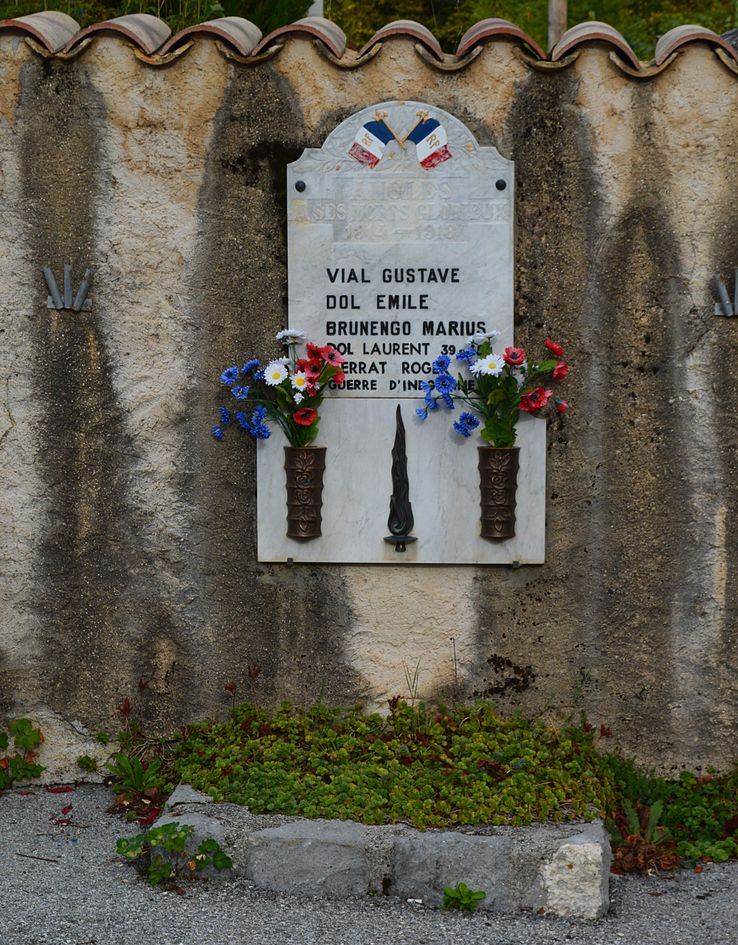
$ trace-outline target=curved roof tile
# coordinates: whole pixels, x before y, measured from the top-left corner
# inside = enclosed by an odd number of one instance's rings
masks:
[[[531,68],[556,69],[572,63],[581,45],[594,42],[605,43],[611,47],[610,58],[632,78],[648,78],[666,69],[684,46],[696,42],[709,44],[725,65],[738,75],[738,30],[721,35],[697,25],[683,25],[669,31],[657,41],[654,59],[649,63],[641,62],[622,35],[606,23],[594,21],[578,24],[565,33],[547,58],[540,46],[515,24],[500,18],[489,18],[478,22],[463,35],[455,56],[445,55],[433,33],[423,25],[411,20],[398,20],[381,27],[356,55],[346,56],[346,36],[336,24],[323,17],[307,17],[276,30],[264,37],[253,23],[240,17],[223,17],[191,26],[173,36],[166,23],[148,14],[126,15],[94,24],[82,30],[73,18],[59,11],[45,11],[0,21],[0,30],[25,34],[28,42],[39,55],[70,59],[80,53],[97,33],[115,33],[131,42],[139,58],[152,65],[162,65],[187,52],[196,37],[214,38],[223,56],[248,64],[259,62],[278,53],[284,39],[300,35],[314,38],[322,44],[319,48],[336,64],[344,68],[356,68],[371,59],[383,41],[392,37],[403,37],[413,40],[424,59],[438,69],[462,69],[477,56],[486,41],[498,38],[516,41],[515,55],[521,56]]]
[[[257,54],[274,43],[277,39],[291,35],[305,34],[313,37],[324,43],[327,48],[338,58],[342,57],[346,48],[346,37],[342,30],[333,22],[323,17],[314,16],[301,19],[289,25],[276,29],[263,38],[253,51]]]
[[[69,43],[67,48],[72,48],[85,38],[93,34],[101,32],[110,32],[117,33],[125,37],[146,54],[150,55],[162,46],[171,35],[171,31],[168,25],[156,17],[149,14],[133,14],[114,18],[91,25],[79,32]]]
[[[573,27],[566,31],[551,52],[551,60],[557,61],[573,51],[577,47],[585,43],[600,41],[607,43],[619,51],[636,70],[642,64],[623,36],[616,30],[604,22],[596,21],[587,21]]]
[[[415,21],[409,20],[397,20],[387,24],[378,30],[372,37],[359,51],[359,58],[375,45],[391,37],[404,37],[412,39],[420,43],[427,49],[439,60],[443,60],[444,56],[442,48],[433,33],[425,26]]]
[[[254,50],[262,39],[262,34],[258,27],[250,21],[236,16],[219,18],[188,27],[171,37],[160,50],[161,56],[165,55],[174,48],[180,46],[194,35],[209,37],[221,40],[226,43],[242,56],[249,56]]]
[[[456,52],[456,57],[461,57],[467,54],[474,48],[488,39],[495,37],[515,39],[528,46],[539,59],[545,59],[546,55],[542,48],[522,30],[509,21],[499,18],[488,18],[478,22],[465,32],[462,37]]]
[[[48,52],[53,53],[63,49],[79,31],[80,27],[78,22],[66,14],[58,11],[45,11],[15,18],[0,20],[0,30],[17,31],[25,33],[38,40]]]
[[[660,64],[680,47],[688,43],[700,41],[722,48],[731,56],[738,61],[738,56],[735,49],[728,40],[710,30],[697,25],[682,25],[669,31],[657,40],[655,54],[655,63]]]

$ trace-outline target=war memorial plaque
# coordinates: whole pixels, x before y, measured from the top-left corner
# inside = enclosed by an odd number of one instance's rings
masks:
[[[421,382],[431,376],[431,363],[441,352],[454,356],[475,333],[499,331],[499,344],[513,345],[513,165],[491,147],[481,147],[466,126],[447,112],[418,102],[384,102],[361,111],[337,126],[320,149],[309,149],[287,169],[289,327],[303,329],[311,340],[332,343],[345,357],[345,382],[325,399],[317,445],[327,446],[322,537],[309,543],[294,542],[268,523],[284,516],[284,477],[279,450],[258,448],[259,560],[352,563],[542,563],[545,531],[545,421],[525,417],[519,423],[518,523],[515,538],[497,544],[479,536],[479,489],[475,440],[464,441],[452,429],[453,414],[441,409],[421,423],[415,409],[424,402]],[[400,553],[384,541],[392,486],[391,467],[398,404],[405,426],[408,479],[417,540]]]

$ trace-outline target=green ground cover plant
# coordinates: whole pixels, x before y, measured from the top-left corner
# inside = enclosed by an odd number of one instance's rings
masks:
[[[117,841],[116,852],[130,862],[135,863],[144,873],[148,882],[153,886],[163,885],[167,888],[178,889],[181,882],[195,877],[208,867],[218,870],[232,869],[232,862],[215,839],[204,839],[194,852],[188,852],[187,843],[193,831],[193,827],[173,822],[149,830],[133,838],[122,838]]]
[[[43,773],[43,767],[36,763],[36,752],[43,740],[42,732],[28,719],[20,718],[9,722],[5,729],[0,728],[0,792],[11,787],[16,783],[29,781]]]
[[[475,912],[487,894],[483,891],[475,891],[471,889],[464,883],[460,882],[456,887],[445,887],[444,892],[442,908],[446,910],[456,910],[464,912]]]
[[[519,716],[501,717],[490,703],[433,708],[392,699],[389,716],[365,715],[359,707],[347,712],[319,705],[303,712],[285,704],[272,711],[246,704],[235,707],[227,721],[188,726],[166,755],[162,772],[171,781],[184,780],[218,800],[244,804],[254,812],[357,820],[368,824],[407,823],[419,829],[465,825],[522,825],[543,821],[563,822],[602,817],[610,829],[616,850],[615,870],[623,872],[653,868],[669,869],[707,859],[719,862],[738,857],[738,768],[724,775],[684,773],[675,781],[643,773],[629,760],[602,749],[609,730],[603,726],[598,734],[586,721],[557,730]]]

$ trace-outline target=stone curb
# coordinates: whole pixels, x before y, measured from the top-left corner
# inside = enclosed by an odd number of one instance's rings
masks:
[[[216,804],[187,785],[180,785],[170,798],[158,823],[177,821],[194,826],[193,843],[214,836],[233,859],[233,873],[245,877],[258,888],[299,896],[342,898],[385,894],[419,901],[434,907],[442,905],[444,887],[464,883],[487,894],[479,909],[500,912],[535,911],[562,917],[595,919],[605,915],[609,906],[609,873],[611,858],[609,837],[601,821],[575,824],[544,824],[521,828],[488,828],[476,833],[471,830],[430,830],[423,832],[402,825],[366,826],[350,821],[314,820],[278,815],[253,815],[247,808],[232,804]]]

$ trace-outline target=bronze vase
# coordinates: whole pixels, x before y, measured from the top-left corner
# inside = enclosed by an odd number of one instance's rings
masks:
[[[323,479],[326,449],[319,447],[302,447],[284,446],[287,496],[287,537],[302,541],[310,540],[321,536],[321,519]]]
[[[505,540],[515,536],[515,521],[517,478],[519,466],[519,447],[504,448],[478,447],[481,494],[481,537],[490,540]]]

